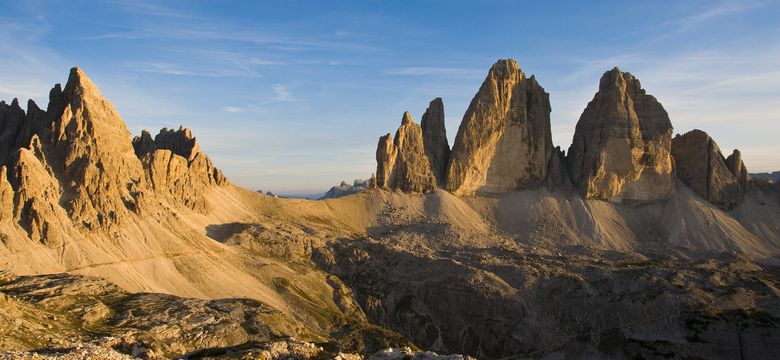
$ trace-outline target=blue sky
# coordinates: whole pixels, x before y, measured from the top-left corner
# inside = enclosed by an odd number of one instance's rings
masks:
[[[0,1],[0,99],[31,98],[43,106],[52,83],[65,82],[70,66],[81,66],[119,110],[132,133],[182,125],[192,128],[204,149],[233,182],[246,187],[284,193],[318,193],[342,181],[368,177],[375,169],[374,153],[378,136],[396,130],[403,112],[409,110],[417,121],[432,98],[444,98],[449,141],[453,141],[464,111],[492,63],[499,58],[513,58],[551,94],[553,139],[557,146],[569,147],[577,119],[597,88],[600,75],[615,65],[636,75],[650,94],[655,95],[666,108],[678,133],[698,127],[711,133],[726,154],[739,147],[750,171],[780,170],[780,5],[775,1],[322,1],[183,1],[179,2],[111,1]]]

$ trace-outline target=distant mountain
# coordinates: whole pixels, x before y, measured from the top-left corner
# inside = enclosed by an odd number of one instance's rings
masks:
[[[767,172],[759,173],[750,173],[751,177],[756,178],[767,178],[776,181],[780,180],[780,171],[777,171],[769,173]]]
[[[330,190],[321,196],[321,199],[336,198],[357,193],[364,191],[368,188],[370,181],[361,179],[355,179],[352,185],[349,184],[342,180],[341,185],[332,187]]]

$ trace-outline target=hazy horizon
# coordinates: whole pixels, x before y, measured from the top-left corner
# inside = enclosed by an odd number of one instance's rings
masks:
[[[52,84],[66,82],[69,67],[80,66],[117,108],[133,134],[185,125],[198,137],[202,148],[234,184],[281,194],[318,194],[343,181],[369,177],[375,170],[375,149],[378,136],[395,131],[405,110],[418,122],[429,101],[438,96],[444,100],[449,143],[453,142],[463,113],[492,65],[499,58],[515,58],[529,77],[532,73],[551,96],[553,143],[567,150],[580,114],[592,97],[602,73],[616,66],[637,76],[648,93],[656,96],[668,112],[677,134],[696,128],[707,131],[727,154],[739,147],[750,172],[780,171],[780,98],[780,24],[776,21],[780,8],[776,1],[664,2],[647,4],[554,2],[545,4],[499,1],[477,4],[435,1],[409,3],[355,2],[328,4],[298,2],[241,4],[213,2],[74,2],[64,6],[57,2],[35,1],[22,3],[3,2],[5,13],[0,16],[0,100],[32,98],[44,108]]]

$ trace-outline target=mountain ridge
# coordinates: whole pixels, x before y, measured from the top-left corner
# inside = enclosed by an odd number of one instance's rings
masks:
[[[27,113],[16,102],[0,104],[0,162],[0,266],[23,276],[64,273],[102,277],[128,293],[153,292],[200,299],[247,298],[273,311],[261,320],[271,333],[319,343],[337,343],[340,350],[368,352],[407,341],[428,350],[492,358],[514,355],[647,357],[660,351],[703,357],[733,357],[745,350],[742,342],[721,333],[750,333],[751,354],[772,354],[779,331],[778,280],[771,270],[780,263],[780,183],[750,178],[738,152],[724,158],[711,138],[675,149],[670,120],[632,75],[611,69],[580,121],[600,131],[578,130],[580,144],[597,145],[564,152],[550,143],[549,98],[534,76],[526,77],[515,61],[503,60],[492,67],[464,117],[451,152],[446,156],[443,101],[432,100],[420,126],[405,112],[395,136],[381,137],[376,154],[378,170],[368,190],[346,196],[316,201],[270,197],[232,185],[199,148],[196,137],[187,128],[164,129],[154,137],[146,130],[133,139],[115,110],[80,69],[73,69],[64,90],[56,84],[45,112],[29,101]],[[182,356],[197,349],[179,349],[170,338],[161,342],[167,356]],[[697,171],[686,177],[675,165],[692,158]],[[711,189],[734,195],[725,202],[709,195]],[[134,341],[147,348],[153,343],[140,337]],[[712,161],[695,162],[701,151]],[[582,167],[566,159],[583,158]],[[219,346],[239,345],[229,338]]]

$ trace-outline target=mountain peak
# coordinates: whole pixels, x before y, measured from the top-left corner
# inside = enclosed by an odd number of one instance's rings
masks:
[[[446,189],[458,195],[471,195],[477,192],[488,193],[499,193],[540,186],[547,175],[547,164],[552,154],[549,96],[536,80],[527,79],[515,59],[498,60],[493,66],[478,91],[473,98],[462,120],[450,154],[446,175]]]
[[[100,93],[95,84],[93,83],[82,69],[78,67],[73,67],[70,71],[68,79],[65,86],[64,93],[67,98],[72,99],[76,97],[96,96],[100,97]]]
[[[402,120],[401,124],[403,125],[414,124],[414,122],[411,115],[407,110],[402,116]]]
[[[568,153],[568,161],[573,179],[587,197],[616,201],[645,201],[667,198],[674,190],[673,163],[671,157],[671,144],[672,124],[664,108],[653,96],[647,95],[636,78],[614,66],[601,77],[598,91],[583,112],[576,126],[574,138]]]

